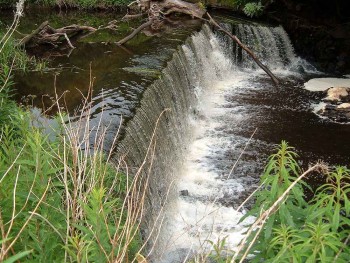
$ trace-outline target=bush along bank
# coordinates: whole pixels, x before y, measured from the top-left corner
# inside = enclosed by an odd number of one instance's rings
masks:
[[[350,236],[350,203],[349,199],[350,185],[350,170],[345,167],[339,167],[329,168],[322,164],[317,164],[307,172],[302,174],[296,160],[297,156],[293,148],[283,141],[277,153],[271,156],[262,179],[263,189],[257,193],[257,200],[249,214],[261,217],[266,209],[273,208],[270,215],[264,219],[264,226],[253,231],[249,239],[253,240],[260,230],[261,232],[250,252],[256,255],[253,263],[263,259],[268,262],[347,262],[350,257],[350,250],[347,244]],[[297,180],[315,171],[323,174],[325,183],[315,190],[312,200],[305,201],[305,192],[306,188],[312,189],[306,182]],[[282,198],[280,203],[275,203],[278,198]]]

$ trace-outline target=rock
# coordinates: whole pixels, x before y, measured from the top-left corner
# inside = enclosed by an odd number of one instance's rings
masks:
[[[180,193],[181,196],[189,196],[189,191],[187,190],[181,190]]]
[[[346,98],[347,100],[350,94],[350,88],[346,87],[331,87],[333,88],[329,88],[327,92],[327,97],[323,100],[333,102],[338,102],[342,101],[345,102]]]
[[[330,119],[337,122],[350,122],[350,103],[343,103],[339,105],[326,104],[321,110],[320,109],[317,113]]]
[[[336,107],[337,112],[338,111],[350,111],[350,103],[343,103],[339,105]]]

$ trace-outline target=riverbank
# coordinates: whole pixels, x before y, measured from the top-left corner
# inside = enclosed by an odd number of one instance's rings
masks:
[[[35,262],[84,262],[88,261],[101,262],[128,262],[140,256],[143,246],[139,229],[143,202],[142,196],[147,189],[139,190],[142,178],[135,173],[132,178],[121,171],[123,159],[111,161],[116,141],[108,142],[111,151],[105,151],[106,131],[102,128],[90,129],[89,123],[91,108],[88,97],[83,103],[77,116],[67,116],[56,94],[54,101],[58,110],[55,117],[47,118],[41,114],[35,116],[34,109],[17,105],[13,98],[13,71],[23,71],[28,61],[18,61],[23,51],[17,49],[11,36],[23,11],[19,6],[14,24],[0,38],[0,55],[1,59],[0,76],[0,245],[0,262],[14,262],[19,260]]]
[[[122,8],[126,9],[127,5],[133,1],[131,0],[73,0],[61,1],[59,0],[25,0],[25,8],[48,8],[67,9],[78,9],[76,8],[82,9],[105,10],[122,9]],[[12,0],[3,0],[0,4],[0,9],[12,9],[16,7],[16,2]]]

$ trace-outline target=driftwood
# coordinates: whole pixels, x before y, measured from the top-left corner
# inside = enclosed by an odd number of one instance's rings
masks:
[[[49,22],[47,21],[44,22],[36,29],[31,33],[23,38],[19,43],[19,44],[24,46],[35,36],[40,33],[40,31],[44,29],[47,25],[48,27]]]
[[[129,14],[123,15],[125,16],[121,19],[124,20],[131,20],[133,19],[142,17],[148,15],[145,13],[139,13],[137,14]]]
[[[48,21],[45,21],[36,29],[31,33],[25,36],[19,43],[19,45],[24,46],[33,46],[50,43],[54,45],[58,45],[62,43],[62,40],[66,40],[66,41],[71,48],[75,48],[74,47],[69,39],[78,35],[85,36],[90,33],[94,32],[98,29],[88,26],[72,25],[56,29],[50,26]]]
[[[123,45],[124,44],[133,38],[140,32],[147,27],[152,25],[153,21],[154,20],[148,20],[148,21],[141,25],[136,29],[129,35],[124,38],[116,43],[119,45]]]
[[[210,23],[212,25],[217,29],[221,31],[230,37],[234,41],[254,60],[257,65],[267,73],[275,84],[278,85],[279,81],[277,77],[261,62],[255,54],[234,35],[226,30],[222,27],[211,17],[209,13],[206,13],[205,9],[198,4],[189,3],[181,0],[165,0],[159,1],[143,0],[139,0],[131,3],[129,6],[131,10],[137,10],[134,5],[137,5],[140,14],[148,13],[148,21],[144,23],[136,29],[129,35],[117,42],[118,45],[122,45],[126,43],[137,35],[138,33],[147,28],[150,27],[154,30],[160,29],[165,17],[173,13],[180,13],[192,16],[191,17],[200,19]],[[128,14],[127,18],[139,17],[139,14]],[[209,20],[202,18],[205,14],[208,16]]]
[[[219,25],[206,11],[200,4],[189,3],[182,0],[137,0],[128,5],[129,10],[133,11],[137,10],[138,13],[134,14],[127,14],[123,19],[129,19],[138,17],[148,14],[148,20],[137,28],[129,35],[117,42],[118,45],[123,45],[136,36],[140,32],[150,27],[152,31],[156,31],[160,29],[168,16],[174,13],[179,13],[188,15],[193,18],[197,18],[208,22],[216,28],[226,34],[242,48],[257,64],[261,68],[267,73],[275,84],[278,85],[279,81],[275,75],[259,60],[257,56],[234,35],[229,32]],[[36,29],[31,33],[22,39],[19,44],[25,46],[45,44],[49,43],[55,45],[61,44],[64,39],[72,49],[74,47],[70,40],[71,37],[79,35],[86,35],[96,31],[98,29],[88,26],[72,25],[56,29],[51,27],[47,21],[45,21]],[[116,21],[112,21],[106,28],[114,29],[117,28]],[[202,18],[206,13],[209,19],[209,20]]]
[[[129,10],[127,10],[132,12],[127,14],[122,19],[129,19],[138,18],[148,14],[148,20],[136,29],[129,35],[117,42],[118,45],[122,45],[126,43],[138,34],[138,33],[147,28],[150,27],[153,32],[161,29],[164,23],[168,16],[174,13],[179,13],[188,15],[194,18],[202,18],[206,11],[200,4],[189,3],[182,0],[163,0],[159,1],[153,0],[138,0],[133,2],[128,5]]]
[[[254,53],[252,50],[251,50],[238,39],[236,35],[234,35],[226,30],[222,27],[211,17],[209,13],[207,13],[207,15],[209,18],[209,23],[211,24],[219,30],[227,35],[240,46],[243,50],[247,52],[250,57],[256,62],[256,64],[268,74],[273,82],[277,85],[279,84],[279,81],[277,77],[262,63]]]

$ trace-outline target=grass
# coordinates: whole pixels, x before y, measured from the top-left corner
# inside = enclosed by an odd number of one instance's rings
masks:
[[[120,170],[124,165],[123,159],[111,161],[116,139],[114,139],[109,152],[104,151],[107,126],[89,127],[90,103],[86,100],[74,122],[60,110],[56,118],[57,126],[49,128],[35,127],[29,109],[20,108],[11,98],[12,81],[12,69],[21,69],[21,63],[11,40],[11,36],[18,23],[21,13],[19,8],[13,24],[0,40],[1,67],[0,74],[0,262],[15,262],[19,259],[24,262],[131,262],[141,257],[143,246],[139,229],[141,222],[145,192],[148,187],[140,188],[145,179],[138,174],[132,177]],[[58,109],[62,109],[57,98]]]
[[[0,263],[21,256],[25,262],[130,262],[141,253],[142,244],[139,229],[146,187],[140,191],[139,186],[144,179],[137,175],[132,178],[119,170],[123,165],[122,158],[116,163],[111,162],[115,139],[109,153],[104,152],[106,129],[101,127],[89,128],[89,106],[88,102],[74,123],[69,122],[63,111],[59,113],[56,119],[59,129],[51,130],[49,135],[32,125],[30,113],[18,107],[9,99],[6,105],[11,109],[13,116],[3,122],[0,131],[0,234],[1,238],[0,255]],[[91,136],[92,130],[96,131],[96,137]]]
[[[31,126],[29,113],[19,110],[23,116],[18,126],[4,125],[1,130],[0,163],[0,232],[2,239],[2,246],[0,250],[0,261],[5,260],[21,252],[31,252],[25,256],[26,262],[85,262],[89,261],[98,262],[128,262],[136,256],[141,246],[141,237],[139,233],[139,221],[142,203],[139,193],[135,193],[140,177],[131,178],[126,174],[120,172],[118,168],[110,162],[112,152],[105,154],[102,150],[105,134],[103,130],[91,143],[90,132],[87,119],[83,118],[73,124],[66,123],[61,113],[58,118],[61,122],[61,131],[54,131],[55,139],[46,135],[39,129]]]

